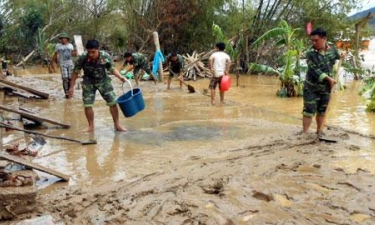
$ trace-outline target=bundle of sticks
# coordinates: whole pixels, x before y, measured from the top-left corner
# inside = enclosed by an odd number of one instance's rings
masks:
[[[198,53],[195,50],[191,55],[189,54],[184,55],[183,57],[185,61],[184,73],[184,77],[185,77],[190,80],[195,80],[198,78],[196,77],[206,78],[204,77],[211,78],[212,76],[211,71],[205,65],[205,64],[201,61],[206,59],[211,55],[213,51]]]

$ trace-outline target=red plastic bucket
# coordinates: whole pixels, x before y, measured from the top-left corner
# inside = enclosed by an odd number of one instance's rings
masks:
[[[221,80],[220,90],[223,91],[228,91],[230,89],[231,85],[231,77],[228,75],[224,75]]]

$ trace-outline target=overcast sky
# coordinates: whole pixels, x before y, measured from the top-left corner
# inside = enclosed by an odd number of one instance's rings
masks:
[[[369,9],[370,8],[375,7],[375,0],[362,0],[362,4],[360,5],[358,10],[354,10],[349,14],[351,15],[356,13],[357,12],[358,12]]]

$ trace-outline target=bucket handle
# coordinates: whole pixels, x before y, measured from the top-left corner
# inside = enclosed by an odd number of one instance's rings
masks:
[[[123,93],[125,93],[124,88],[124,84],[127,82],[130,87],[132,97],[133,95],[133,88],[131,82],[131,80],[130,82],[127,78],[126,80],[127,81],[122,83],[122,87]]]

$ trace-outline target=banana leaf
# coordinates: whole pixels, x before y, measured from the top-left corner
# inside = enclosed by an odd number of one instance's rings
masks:
[[[280,76],[281,75],[278,71],[273,68],[269,66],[260,64],[252,63],[250,64],[249,65],[249,71],[252,73],[261,73],[268,74],[273,75],[271,74],[276,74]]]

